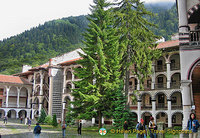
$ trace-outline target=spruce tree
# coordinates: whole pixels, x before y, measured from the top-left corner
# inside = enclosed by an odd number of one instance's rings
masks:
[[[47,116],[43,108],[42,107],[41,111],[38,121],[38,123],[44,123],[46,116]]]
[[[125,88],[125,97],[128,98],[129,85],[130,73],[136,74],[138,78],[140,83],[141,89],[143,89],[143,83],[146,78],[151,74],[151,70],[152,60],[160,56],[160,51],[155,49],[156,47],[155,41],[156,41],[157,36],[152,33],[153,32],[148,29],[149,26],[154,26],[154,25],[147,21],[144,17],[153,15],[144,8],[144,4],[138,0],[119,0],[121,1],[117,3],[118,7],[113,11],[116,13],[116,26],[120,28],[119,30],[119,34],[121,34],[120,40],[120,44],[125,46],[121,48],[126,50],[120,50],[123,52],[122,69],[122,76],[124,76]],[[130,67],[131,65],[135,65],[135,70],[130,71]],[[128,106],[126,106],[127,110]]]
[[[88,16],[89,23],[87,31],[84,35],[85,40],[83,43],[87,46],[84,48],[82,48],[85,54],[80,54],[83,59],[77,62],[83,67],[75,70],[76,71],[75,75],[79,77],[81,80],[77,82],[74,82],[76,87],[73,91],[72,95],[74,96],[74,100],[72,103],[75,107],[71,109],[72,111],[72,115],[80,119],[90,119],[98,116],[99,120],[99,128],[103,127],[102,126],[102,117],[106,117],[108,118],[112,117],[112,107],[113,95],[118,87],[120,82],[119,78],[120,74],[119,70],[120,68],[121,55],[119,53],[119,45],[118,41],[119,39],[119,35],[117,35],[117,29],[112,25],[114,24],[113,19],[113,14],[109,8],[110,4],[104,0],[94,0],[95,5],[91,6],[91,10],[92,14]]]
[[[53,115],[52,126],[57,127],[58,125],[56,115],[55,114]]]

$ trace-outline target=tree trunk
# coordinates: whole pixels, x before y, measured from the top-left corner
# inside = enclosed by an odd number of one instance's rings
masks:
[[[99,113],[99,129],[102,128],[102,114],[100,110]]]

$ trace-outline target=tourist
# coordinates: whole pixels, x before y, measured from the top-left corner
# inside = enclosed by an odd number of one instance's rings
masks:
[[[23,117],[21,117],[20,119],[21,125],[23,121]]]
[[[28,128],[30,132],[31,130],[31,120],[32,119],[28,118]]]
[[[5,117],[4,115],[4,124],[7,124],[7,120],[8,120],[6,115]]]
[[[154,121],[154,118],[152,117],[150,117],[149,127],[150,133],[150,138],[156,138],[157,136],[155,132],[156,129],[157,131],[157,126]]]
[[[138,130],[137,133],[137,137],[140,138],[147,138],[146,130],[145,126],[144,121],[145,120],[141,119],[139,124],[137,125],[136,129]],[[138,133],[139,132],[141,133]]]
[[[64,120],[61,126],[62,128],[62,134],[63,138],[65,137],[66,129],[67,125],[66,124]]]
[[[77,132],[78,130],[78,135],[81,135],[82,123],[80,119],[78,122],[78,129]]]
[[[128,125],[126,120],[124,123],[123,129],[124,127],[124,138],[128,138]]]
[[[138,123],[137,121],[136,130],[138,130],[139,121]],[[136,138],[138,138],[138,132],[136,135]]]
[[[193,112],[192,114],[191,112],[190,117],[188,121],[187,126],[188,130],[191,130],[192,132],[193,133],[189,133],[189,138],[197,138],[198,136],[198,129],[200,125],[199,124],[198,120],[196,120],[196,116]]]
[[[41,128],[39,124],[40,123],[36,123],[36,127],[35,125],[33,133],[35,134],[35,138],[40,138]]]

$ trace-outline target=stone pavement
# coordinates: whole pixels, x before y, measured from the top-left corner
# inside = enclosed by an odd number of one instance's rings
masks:
[[[34,138],[33,131],[33,125],[31,131],[29,131],[28,126],[23,124],[20,124],[20,120],[13,119],[9,119],[7,124],[6,125],[4,124],[2,119],[0,119],[0,132],[1,138]],[[41,132],[40,138],[62,138],[62,133],[61,131],[47,130],[42,129],[42,134]],[[94,138],[91,136],[83,135],[79,136],[76,134],[68,134],[67,133],[66,138]]]

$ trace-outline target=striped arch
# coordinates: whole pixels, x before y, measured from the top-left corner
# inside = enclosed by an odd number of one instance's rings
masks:
[[[190,80],[191,80],[192,73],[197,64],[199,64],[200,62],[200,57],[194,61],[193,64],[192,63],[188,71],[187,75],[187,79]]]
[[[188,20],[190,18],[193,13],[199,9],[200,9],[200,3],[193,6],[193,7],[188,10]]]

